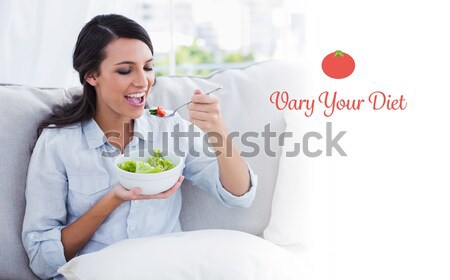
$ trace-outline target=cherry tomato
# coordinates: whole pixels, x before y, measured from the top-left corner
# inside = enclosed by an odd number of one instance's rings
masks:
[[[350,55],[339,50],[337,50],[334,52],[329,54],[323,59],[322,64],[322,69],[325,74],[330,77],[336,79],[340,79],[345,78],[351,75],[355,68],[355,63],[353,59]]]
[[[161,117],[165,116],[166,114],[166,113],[162,107],[160,106],[158,106],[157,109],[157,115]]]

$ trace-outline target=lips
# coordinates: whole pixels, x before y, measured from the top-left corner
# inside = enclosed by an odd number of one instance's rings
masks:
[[[140,106],[144,104],[145,98],[145,92],[138,92],[140,93],[135,93],[129,94],[124,97],[130,105],[136,106]]]

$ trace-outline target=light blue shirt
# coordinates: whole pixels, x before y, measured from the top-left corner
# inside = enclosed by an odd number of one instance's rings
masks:
[[[114,186],[119,183],[114,170],[114,159],[120,152],[107,141],[104,133],[95,121],[91,121],[84,124],[60,128],[45,129],[39,138],[34,149],[29,166],[26,190],[26,210],[23,227],[22,240],[30,261],[30,267],[40,278],[49,278],[64,279],[61,275],[57,275],[57,269],[66,263],[61,240],[61,229],[72,223],[89,209]],[[146,109],[144,115],[134,121],[134,137],[127,146],[125,152],[145,148],[173,151],[177,148],[184,153],[185,167],[182,174],[195,185],[215,196],[227,206],[249,207],[255,197],[257,178],[249,166],[251,182],[250,190],[242,196],[234,196],[225,189],[220,182],[217,158],[208,155],[208,151],[212,151],[205,142],[204,134],[200,129],[181,118],[178,114],[172,118],[162,118],[150,115]],[[123,239],[145,237],[160,234],[181,231],[179,216],[182,202],[180,188],[176,193],[165,199],[127,201],[123,203],[110,214],[79,254],[94,252]],[[183,132],[189,131],[189,127],[200,135],[190,141],[188,137],[180,137],[178,143],[171,133],[177,129]],[[195,155],[192,149],[200,154]]]

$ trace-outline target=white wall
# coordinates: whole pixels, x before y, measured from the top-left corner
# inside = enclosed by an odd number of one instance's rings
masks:
[[[97,14],[108,13],[119,13],[132,18],[135,12],[135,1],[105,0],[98,1],[86,0],[69,1],[49,0],[2,0],[0,4],[0,83],[24,84],[32,86],[49,87],[65,87],[79,84],[76,73],[72,66],[72,52],[79,32],[84,24]]]
[[[448,119],[450,99],[449,89],[450,41],[448,37],[449,18],[443,1],[366,1],[346,0],[340,1],[320,0],[310,2],[307,21],[308,68],[314,77],[308,94],[315,96],[324,91],[337,91],[344,98],[366,97],[371,91],[380,90],[398,97],[403,94],[409,103],[405,111],[372,111],[367,106],[359,112],[337,112],[333,118],[321,117],[312,121],[299,116],[299,120],[312,126],[322,127],[325,121],[333,121],[333,129],[348,131],[341,143],[349,157],[336,157],[315,161],[314,172],[309,172],[313,199],[313,250],[316,267],[314,279],[449,279],[450,224],[448,216],[450,212],[449,145],[449,130]],[[338,49],[350,53],[356,61],[355,72],[348,78],[341,80],[330,79],[321,72],[321,61],[325,55]]]

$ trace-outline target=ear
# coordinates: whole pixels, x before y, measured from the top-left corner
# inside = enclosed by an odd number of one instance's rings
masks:
[[[96,72],[92,71],[94,72],[88,72],[90,73],[86,74],[84,78],[85,78],[86,82],[87,82],[92,86],[94,87],[97,86],[98,83],[97,78],[98,77],[96,73]]]

